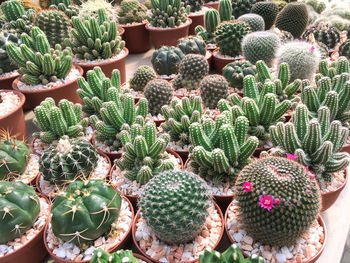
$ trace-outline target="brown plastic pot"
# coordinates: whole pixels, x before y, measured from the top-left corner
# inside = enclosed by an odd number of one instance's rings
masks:
[[[16,90],[0,90],[0,92],[12,92],[17,95],[20,99],[20,103],[16,109],[9,113],[3,116],[0,116],[0,128],[10,132],[11,137],[16,135],[17,139],[26,141],[28,136],[27,132],[25,118],[24,120],[23,106],[26,100],[25,96],[20,92]]]
[[[128,248],[128,244],[131,239],[131,232],[134,219],[135,215],[134,214],[134,210],[132,206],[132,205],[127,198],[123,197],[125,201],[127,201],[131,210],[132,214],[132,218],[131,223],[128,229],[126,234],[122,240],[119,243],[112,247],[107,250],[108,253],[112,253],[114,251],[122,249],[126,249]],[[55,255],[48,246],[47,243],[47,233],[49,224],[47,224],[44,230],[43,242],[46,249],[50,256],[54,259],[56,263],[88,263],[91,261],[89,260],[83,260],[75,261],[63,259]]]
[[[47,89],[28,91],[21,91],[25,96],[28,103],[30,109],[34,109],[37,106],[44,100],[48,97],[52,97],[55,101],[56,105],[61,99],[67,99],[74,103],[82,103],[82,102],[76,91],[78,88],[77,79],[75,79],[60,85]],[[19,77],[12,84],[13,89],[20,91],[17,86],[19,81]],[[83,70],[80,66],[76,66],[79,71],[79,76],[83,76]]]
[[[114,69],[118,69],[120,71],[121,83],[122,85],[126,80],[126,68],[125,64],[126,58],[129,53],[129,51],[125,46],[123,50],[124,52],[123,56],[118,59],[103,63],[93,63],[95,64],[87,63],[75,62],[75,64],[80,66],[84,71],[84,75],[83,73],[84,78],[86,78],[86,74],[88,71],[93,69],[94,67],[98,66],[100,67],[107,78],[111,78],[112,72]]]
[[[124,37],[123,36],[125,32],[125,29],[120,25],[117,26],[118,32],[120,37]]]
[[[230,57],[224,58],[218,56],[218,52],[219,53],[221,54],[219,48],[218,48],[213,51],[213,56],[214,66],[215,68],[218,72],[220,74],[222,73],[222,69],[228,64],[232,62],[242,60],[243,58],[244,57],[234,58]]]
[[[348,144],[344,146],[343,147],[341,150],[341,152],[346,152],[350,154],[350,144]]]
[[[187,150],[174,150],[170,148],[168,149],[171,150],[178,154],[181,158],[184,163],[187,163],[188,158],[189,154],[189,151]]]
[[[135,217],[132,228],[132,237],[135,245],[138,251],[149,260],[152,262],[159,263],[163,263],[159,261],[154,259],[143,251],[139,245],[138,241],[137,241],[135,236],[136,230],[136,225],[138,221],[140,218],[140,211],[138,211]],[[220,232],[220,236],[218,240],[214,246],[211,248],[215,250],[219,245],[222,239],[224,231],[224,223],[225,225],[224,218],[222,212],[219,207],[215,202],[213,202],[220,216],[222,224],[222,227]],[[191,261],[181,261],[181,263],[194,263],[199,261],[199,258],[196,259]]]
[[[192,22],[193,21],[189,18],[187,22],[182,25],[178,27],[172,28],[160,28],[150,27],[150,24],[146,24],[145,26],[147,30],[148,30],[150,34],[151,40],[156,50],[157,49],[158,49],[162,46],[176,46],[178,41],[178,39],[188,36],[189,32],[189,28]]]
[[[151,46],[151,42],[149,32],[146,28],[145,25],[149,22],[145,21],[142,23],[137,23],[129,25],[120,25],[125,31],[122,37],[123,39],[126,43],[126,48],[129,50],[130,54],[138,53],[142,53],[147,51],[149,50]]]
[[[195,28],[199,25],[204,27],[204,11],[203,13],[195,14],[189,14],[189,18],[193,21],[192,22],[189,28],[189,35],[196,35]]]
[[[16,73],[10,76],[4,78],[0,78],[0,88],[3,89],[12,89],[12,83],[19,75],[19,74],[17,71]]]
[[[204,4],[204,6],[218,10],[219,10],[219,1],[214,1],[216,2],[212,1],[214,2],[209,2]]]
[[[122,153],[122,152],[115,153],[107,152],[103,151],[99,149],[95,146],[95,131],[94,134],[93,134],[91,142],[94,147],[96,148],[97,152],[101,154],[101,155],[108,156],[111,161],[116,160],[114,159],[119,159],[121,157]]]

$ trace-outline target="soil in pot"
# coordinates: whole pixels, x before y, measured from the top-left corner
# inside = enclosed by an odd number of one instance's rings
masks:
[[[243,56],[232,57],[221,54],[221,53],[218,47],[217,49],[213,51],[213,56],[214,66],[215,68],[219,74],[222,74],[222,69],[228,64],[232,62],[242,60],[244,59]]]
[[[126,48],[129,50],[130,54],[141,53],[145,52],[149,50],[151,46],[151,41],[149,33],[144,26],[149,22],[145,21],[142,23],[136,23],[125,25],[120,25],[125,31],[122,37],[122,38],[126,43]]]

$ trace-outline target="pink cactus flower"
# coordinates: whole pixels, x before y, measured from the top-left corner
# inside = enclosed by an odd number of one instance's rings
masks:
[[[265,196],[260,197],[259,202],[260,206],[263,208],[267,209],[269,212],[274,206],[275,208],[274,204],[274,201],[272,197],[267,195],[263,195]]]
[[[252,190],[252,184],[249,182],[245,182],[243,185],[244,190],[242,191],[247,192],[251,192]]]
[[[316,177],[316,175],[314,174],[310,174],[310,179],[315,179]]]
[[[305,170],[308,171],[309,171],[309,166],[305,166]]]
[[[276,198],[274,201],[274,202],[276,205],[280,204],[280,199]]]
[[[298,156],[293,154],[287,153],[286,152],[287,159],[291,160],[295,160],[299,157]]]

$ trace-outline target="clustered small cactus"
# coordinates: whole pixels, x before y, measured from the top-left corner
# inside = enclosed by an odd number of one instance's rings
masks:
[[[219,12],[214,9],[210,9],[205,12],[204,21],[205,28],[204,26],[198,25],[195,29],[196,35],[200,36],[207,44],[214,44],[214,35],[216,28],[220,23],[220,19]]]
[[[79,13],[79,8],[75,5],[72,4],[71,0],[54,0],[51,2],[51,6],[50,4],[49,9],[52,9],[62,11],[65,15],[71,19],[73,16],[77,16]]]
[[[111,254],[107,252],[100,248],[94,251],[94,256],[91,258],[90,263],[121,263],[125,262],[130,263],[139,263],[138,259],[134,257],[131,250],[119,250]]]
[[[0,33],[0,75],[6,73],[10,72],[18,68],[17,67],[14,63],[11,63],[11,61],[7,53],[6,48],[9,43],[13,43],[15,46],[19,46],[21,43],[21,41],[17,34],[13,34],[4,30]]]
[[[143,22],[147,17],[147,8],[137,0],[123,0],[120,5],[120,8],[118,12],[118,21],[120,24],[139,23]]]

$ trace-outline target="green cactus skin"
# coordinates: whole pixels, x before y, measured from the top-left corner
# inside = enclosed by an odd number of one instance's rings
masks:
[[[129,81],[130,86],[133,90],[138,91],[143,91],[146,86],[148,82],[156,78],[156,74],[154,70],[150,67],[146,65],[141,65],[143,66],[138,67],[135,72],[133,76]]]
[[[229,87],[228,83],[224,77],[220,75],[216,74],[212,75],[209,75],[203,78],[199,86],[200,92],[204,105],[210,109],[216,109],[217,107],[218,101],[221,99],[226,99],[229,94]]]
[[[54,235],[62,240],[73,243],[77,245],[88,243],[100,237],[111,229],[111,225],[116,221],[120,213],[122,198],[114,188],[102,180],[92,180],[88,181],[75,181],[69,184],[65,192],[61,195],[57,196],[52,205],[52,215],[51,222]]]
[[[70,139],[67,137],[59,140],[59,141],[56,145],[52,145],[46,150],[44,152],[40,160],[40,171],[46,181],[49,181],[50,183],[59,185],[70,182],[80,176],[87,178],[89,177],[91,172],[95,169],[98,160],[98,156],[97,152],[90,142],[80,139]]]
[[[350,158],[349,154],[339,152],[347,140],[349,133],[348,128],[342,126],[340,121],[330,121],[330,110],[325,106],[320,107],[318,111],[318,118],[309,119],[309,111],[305,105],[299,104],[292,118],[292,122],[286,123],[278,123],[274,126],[270,126],[270,132],[273,144],[278,147],[273,152],[278,152],[283,154],[288,153],[293,154],[297,156],[297,161],[306,166],[314,173],[320,182],[332,180],[332,173],[343,170],[350,164]]]
[[[82,106],[79,104],[74,104],[65,99],[63,99],[58,103],[58,107],[55,106],[55,101],[50,97],[42,101],[41,104],[34,109],[34,113],[35,117],[33,121],[35,125],[40,131],[33,133],[33,137],[39,139],[45,143],[51,143],[56,140],[66,135],[70,138],[74,138],[79,137],[84,135],[85,130],[88,125],[88,118],[82,118]]]
[[[245,14],[239,17],[238,16],[238,20],[244,21],[244,22],[248,23],[251,28],[251,29],[253,32],[258,31],[264,31],[265,27],[265,23],[263,18],[260,15],[251,13],[249,14]]]
[[[8,0],[10,1],[6,1],[1,5],[1,9],[7,21],[14,21],[18,19],[22,16],[26,14],[26,12],[24,8],[21,3],[15,0]]]
[[[232,125],[233,116],[230,112],[225,111],[215,119],[215,123],[211,120],[207,120],[201,123],[194,123],[190,125],[190,138],[193,146],[190,150],[191,165],[196,173],[207,180],[217,182],[224,181],[234,182],[240,170],[250,161],[250,157],[254,152],[258,145],[259,141],[255,136],[248,136],[249,120],[243,116],[238,117],[235,121],[235,126]]]
[[[14,63],[11,63],[11,61],[8,55],[6,50],[6,46],[10,43],[12,43],[16,46],[19,46],[21,43],[21,41],[17,34],[13,34],[4,30],[0,34],[0,75],[6,73],[10,72],[18,68],[17,67]]]
[[[37,26],[44,32],[51,46],[53,47],[57,44],[61,44],[64,43],[64,40],[69,37],[69,33],[71,29],[70,20],[63,12],[54,10],[43,10],[37,14],[34,23]]]
[[[250,27],[247,23],[239,20],[235,20],[233,21],[229,21],[221,23],[217,28],[215,34],[215,43],[220,49],[221,54],[229,56],[234,57],[241,55],[241,41],[245,35],[251,32]]]
[[[341,44],[339,48],[339,56],[343,56],[347,58],[348,59],[350,59],[350,39],[346,41]]]
[[[120,8],[118,12],[118,22],[121,24],[142,23],[147,17],[147,8],[137,0],[123,0],[120,5]]]
[[[287,1],[281,0],[273,0],[273,1],[278,7],[279,12],[283,10],[284,7],[288,4]]]
[[[219,10],[220,20],[221,22],[228,21],[232,20],[233,19],[232,14],[232,5],[230,0],[220,0],[219,5]]]
[[[146,17],[153,27],[164,28],[168,27],[172,28],[177,27],[184,23],[188,22],[188,15],[190,11],[190,6],[185,7],[183,2],[180,0],[151,0],[152,4],[152,16]]]
[[[21,182],[16,182],[0,181],[0,244],[6,244],[6,243],[22,236],[25,232],[31,228],[37,219],[40,212],[40,202],[38,197],[33,188]]]
[[[195,239],[201,231],[208,215],[207,209],[211,206],[211,198],[208,192],[208,185],[199,177],[192,173],[184,171],[167,171],[153,178],[146,186],[141,196],[139,204],[142,217],[155,235],[161,240],[169,244],[184,244]]]
[[[272,32],[264,31],[255,32],[245,35],[242,41],[242,46],[243,56],[249,61],[254,64],[258,61],[262,60],[266,63],[271,66],[275,58],[277,50],[280,45],[280,41],[277,35]]]
[[[250,75],[254,75],[257,73],[255,65],[249,62],[249,61],[244,60],[242,61],[235,61],[228,64],[223,68],[222,73],[222,74],[226,79],[231,87],[242,89],[243,87],[243,80],[245,76]]]
[[[289,32],[294,36],[292,37],[296,38],[300,37],[306,28],[308,24],[309,16],[308,8],[307,8],[306,4],[299,2],[294,2],[286,5],[278,15],[276,19],[275,26],[281,30],[284,30]]]
[[[202,9],[203,5],[204,4],[202,0],[181,0],[181,2],[183,2],[185,7],[190,6],[190,11],[191,13],[194,12],[200,11]]]
[[[267,30],[271,28],[275,22],[278,12],[278,6],[273,2],[259,2],[257,3],[256,3],[252,6],[251,13],[254,13],[259,15],[264,19],[265,25],[265,30]]]
[[[240,220],[243,224],[245,229],[253,239],[264,245],[277,246],[290,246],[308,230],[317,218],[319,214],[321,206],[321,200],[319,190],[316,181],[309,177],[310,173],[306,171],[304,166],[286,158],[278,157],[267,157],[260,159],[256,159],[243,168],[237,179],[236,186],[237,186],[235,198],[238,202],[238,206],[240,214]],[[261,205],[261,200],[266,196],[270,197],[273,203],[270,211]],[[243,184],[247,182],[252,185],[252,191],[244,191]],[[276,202],[277,198],[280,203]]]
[[[70,48],[63,49],[58,43],[55,47],[55,49],[51,48],[44,32],[37,27],[33,27],[30,36],[24,33],[21,37],[22,44],[18,47],[12,43],[9,43],[6,47],[8,55],[11,59],[19,68],[18,72],[21,74],[20,80],[27,85],[34,85],[41,84],[46,85],[50,82],[55,82],[59,79],[65,79],[72,69],[72,53]]]
[[[249,13],[251,9],[254,4],[261,1],[262,0],[235,0],[237,1],[232,1],[232,14],[236,19],[242,15]]]
[[[6,18],[6,13],[9,18],[6,19],[8,21],[3,25],[3,29],[8,30],[12,33],[16,33],[20,34],[24,33],[24,32],[29,34],[33,26],[33,22],[36,11],[33,9],[29,9],[26,11],[24,11],[24,7],[17,1],[13,0],[9,1],[7,1],[3,3],[1,7],[1,10],[4,14],[5,19]]]
[[[326,7],[325,3],[320,1],[314,0],[305,0],[307,1],[303,1],[319,14],[321,14],[326,8]]]
[[[70,20],[73,16],[77,16],[79,13],[79,8],[77,6],[73,5],[66,5],[63,3],[59,3],[58,5],[54,4],[50,5],[49,9],[57,10],[62,11]]]
[[[154,116],[158,115],[161,111],[161,107],[164,105],[170,104],[169,103],[173,97],[173,88],[169,82],[165,80],[159,79],[156,79],[149,81],[145,88],[144,93],[145,96],[148,101],[149,105],[149,112]]]
[[[201,37],[197,36],[190,36],[188,37],[187,37],[179,39],[178,44],[178,48],[180,48],[185,55],[190,54],[199,54],[205,56],[207,51],[207,46],[205,42]]]
[[[178,68],[181,61],[185,55],[183,53],[179,48],[171,46],[170,47],[164,46],[154,51],[152,57],[151,62],[154,69],[158,75],[164,75],[169,76],[173,74],[177,74],[178,72]]]
[[[319,23],[317,26],[310,26],[304,33],[302,37],[303,39],[307,39],[310,34],[313,34],[315,40],[320,42],[326,45],[328,48],[333,49],[340,41],[340,34],[338,30],[334,27],[328,24]]]
[[[204,18],[204,22],[205,28],[204,27],[200,25],[196,26],[195,31],[196,35],[200,37],[204,40],[206,44],[214,44],[214,35],[216,28],[220,23],[220,19],[219,12],[214,9],[210,9],[205,12]]]
[[[168,133],[171,137],[171,141],[176,142],[182,147],[190,144],[189,131],[189,125],[195,122],[201,123],[202,119],[203,109],[202,100],[200,96],[192,96],[189,98],[185,97],[181,99],[175,98],[171,101],[169,105],[164,105],[162,108],[162,113],[166,120],[166,122],[161,125],[164,131]]]
[[[106,252],[102,249],[95,249],[94,254],[89,263],[121,263],[125,262],[130,263],[139,263],[140,261],[136,258],[133,255],[131,250],[119,250],[111,254],[110,254]]]
[[[62,3],[63,4],[67,6],[72,5],[72,1],[70,0],[52,0],[51,3],[51,4],[56,5],[58,5]]]

